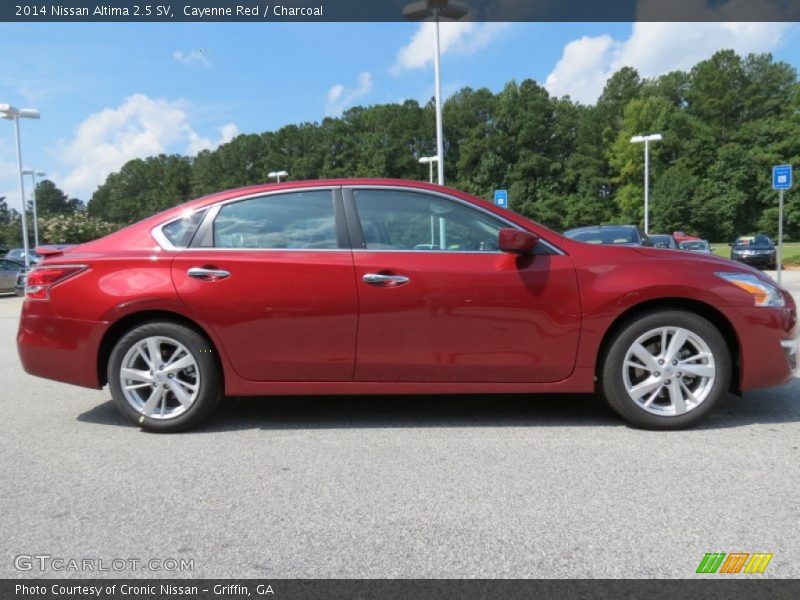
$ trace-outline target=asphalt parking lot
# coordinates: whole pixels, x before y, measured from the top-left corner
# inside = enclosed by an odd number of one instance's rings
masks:
[[[201,429],[181,435],[152,435],[130,427],[114,409],[107,391],[92,391],[30,377],[21,370],[14,345],[20,299],[0,296],[0,409],[3,415],[0,454],[0,577],[84,576],[305,577],[598,577],[691,577],[706,552],[773,552],[774,557],[763,577],[800,577],[800,380],[779,388],[732,397],[700,428],[683,432],[643,432],[626,427],[599,398],[554,396],[280,398],[231,400]],[[101,573],[17,571],[13,558],[27,553],[79,559],[193,559],[193,572],[107,572]],[[800,272],[786,278],[800,300]]]

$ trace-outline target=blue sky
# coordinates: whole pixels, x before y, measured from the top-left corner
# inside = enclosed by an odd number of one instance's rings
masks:
[[[424,103],[433,93],[430,26],[407,23],[377,24],[0,24],[0,43],[5,54],[16,57],[0,70],[0,101],[41,110],[41,121],[22,121],[25,166],[46,170],[63,189],[85,200],[108,173],[132,158],[163,152],[189,154],[218,145],[237,133],[263,132],[290,123],[320,120],[352,105],[402,101],[412,97]],[[464,86],[499,89],[510,79],[535,78],[557,96],[568,94],[584,102],[593,103],[609,73],[627,63],[649,77],[691,65],[718,49],[732,47],[740,52],[769,51],[798,68],[800,62],[797,26],[789,24],[561,23],[469,24],[449,24],[443,31],[443,86],[446,94]],[[0,194],[17,206],[12,125],[0,123]]]

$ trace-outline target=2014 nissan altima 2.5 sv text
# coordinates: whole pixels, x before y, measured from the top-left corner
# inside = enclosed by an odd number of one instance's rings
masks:
[[[571,240],[525,218],[458,191],[421,182],[355,179],[271,184],[218,193],[163,212],[96,241],[69,248],[41,248],[44,260],[28,274],[17,343],[23,367],[31,374],[91,388],[108,386],[121,413],[146,430],[166,432],[188,429],[207,418],[223,397],[315,394],[601,393],[618,414],[634,425],[654,429],[682,428],[696,423],[729,393],[785,384],[797,367],[796,308],[792,296],[755,269],[720,258],[656,248],[599,246]]]

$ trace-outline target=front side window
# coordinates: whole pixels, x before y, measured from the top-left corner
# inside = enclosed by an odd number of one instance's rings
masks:
[[[223,205],[213,224],[214,248],[287,249],[334,249],[338,247],[334,215],[332,191],[328,190],[315,190],[272,195],[253,198]]]
[[[362,227],[366,249],[372,250],[419,250],[481,252],[498,252],[499,230],[506,226],[495,218],[457,202],[429,194],[414,192],[376,189],[372,190],[354,190],[356,206]]]

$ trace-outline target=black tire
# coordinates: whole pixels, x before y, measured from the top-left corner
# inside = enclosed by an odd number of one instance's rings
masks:
[[[115,346],[110,356],[107,373],[108,380],[113,399],[119,411],[134,424],[147,431],[165,433],[184,431],[197,425],[211,414],[223,397],[223,381],[220,365],[213,348],[207,339],[189,327],[171,321],[154,321],[137,326],[122,336]],[[126,400],[120,379],[120,371],[125,354],[137,343],[151,336],[158,336],[170,338],[182,344],[191,355],[195,362],[200,376],[200,383],[196,398],[189,408],[180,415],[167,419],[151,418],[138,411]]]
[[[632,425],[647,429],[665,430],[686,428],[694,425],[708,414],[729,391],[732,369],[730,350],[720,331],[708,320],[692,312],[671,309],[654,311],[637,316],[622,327],[611,341],[600,369],[599,387],[612,409]],[[638,338],[650,331],[661,327],[681,327],[690,331],[702,339],[708,346],[713,356],[716,370],[714,382],[706,399],[693,409],[681,415],[659,415],[649,412],[635,402],[627,392],[623,377],[623,365],[627,352]]]

